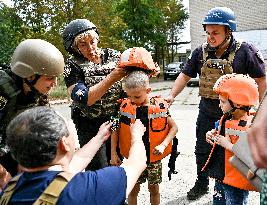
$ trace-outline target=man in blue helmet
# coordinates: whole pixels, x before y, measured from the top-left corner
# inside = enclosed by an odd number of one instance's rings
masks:
[[[195,200],[207,193],[209,184],[208,175],[208,171],[202,172],[201,170],[204,165],[210,151],[211,147],[206,141],[205,138],[206,132],[210,129],[214,128],[214,123],[219,119],[222,114],[219,105],[218,95],[212,90],[214,84],[219,77],[225,74],[232,73],[236,73],[247,74],[253,78],[254,78],[258,85],[260,97],[262,97],[266,88],[265,65],[261,54],[259,50],[249,43],[238,40],[234,38],[232,32],[236,31],[236,21],[234,13],[232,10],[226,7],[215,7],[210,10],[205,17],[202,24],[207,35],[207,41],[193,51],[188,60],[182,72],[177,78],[173,87],[167,99],[169,103],[173,102],[175,97],[181,92],[191,78],[196,77],[199,73],[200,79],[199,94],[201,98],[199,106],[199,112],[196,124],[196,141],[195,152],[197,168],[197,179],[194,186],[187,194],[187,198],[190,200]]]

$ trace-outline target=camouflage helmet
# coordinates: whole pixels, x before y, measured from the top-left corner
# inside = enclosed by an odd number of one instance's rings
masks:
[[[230,30],[234,32],[236,29],[237,25],[235,15],[233,11],[229,8],[225,7],[217,7],[210,9],[204,19],[202,25],[204,26],[204,30],[206,25],[224,25],[228,27],[229,27]]]
[[[12,56],[11,63],[11,68],[12,72],[21,77],[26,78],[36,74],[39,75],[54,76],[58,76],[63,73],[64,67],[64,58],[62,54],[55,46],[48,42],[40,39],[28,39],[21,42],[16,48]]]
[[[94,30],[98,35],[97,27],[90,21],[86,19],[78,19],[71,21],[65,28],[62,35],[63,41],[64,46],[66,50],[67,51],[71,53],[75,53],[75,52],[72,47],[75,37],[80,34],[88,30]]]

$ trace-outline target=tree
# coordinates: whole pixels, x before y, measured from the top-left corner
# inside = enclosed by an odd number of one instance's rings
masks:
[[[143,46],[149,49],[154,51],[156,61],[159,62],[160,56],[160,50],[163,50],[162,55],[164,59],[164,52],[166,49],[169,41],[173,42],[175,38],[178,34],[180,29],[184,27],[185,20],[189,17],[180,1],[172,0],[164,0],[166,1],[158,0],[121,0],[117,5],[117,11],[119,15],[126,25],[127,25],[126,30],[122,31],[121,36],[126,42],[128,47],[139,46]]]
[[[9,64],[14,50],[25,34],[27,29],[28,28],[25,28],[22,21],[19,16],[15,13],[15,9],[7,7],[6,5],[1,2],[0,3],[0,31],[1,29],[0,36],[0,63],[2,63]]]

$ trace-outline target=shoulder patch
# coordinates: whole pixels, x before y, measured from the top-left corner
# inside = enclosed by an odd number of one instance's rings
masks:
[[[8,101],[5,97],[1,96],[0,97],[0,110],[3,110],[6,105]]]
[[[256,54],[259,60],[263,63],[264,62],[264,58],[260,50],[258,50]]]

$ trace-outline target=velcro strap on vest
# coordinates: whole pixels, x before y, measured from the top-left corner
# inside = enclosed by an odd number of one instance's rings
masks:
[[[74,175],[74,174],[66,172],[60,172],[55,178],[49,185],[41,195],[35,202],[33,205],[55,205],[59,197],[59,196],[65,187],[72,178]]]
[[[162,112],[158,113],[153,113],[148,115],[149,120],[150,119],[153,119],[165,117],[169,117],[168,116],[167,112]]]
[[[225,134],[229,135],[233,135],[241,137],[246,137],[246,132],[244,131],[233,129],[229,128],[225,128]]]
[[[120,111],[120,115],[123,116],[124,116],[131,119],[136,119],[136,115],[131,114],[126,112]]]

